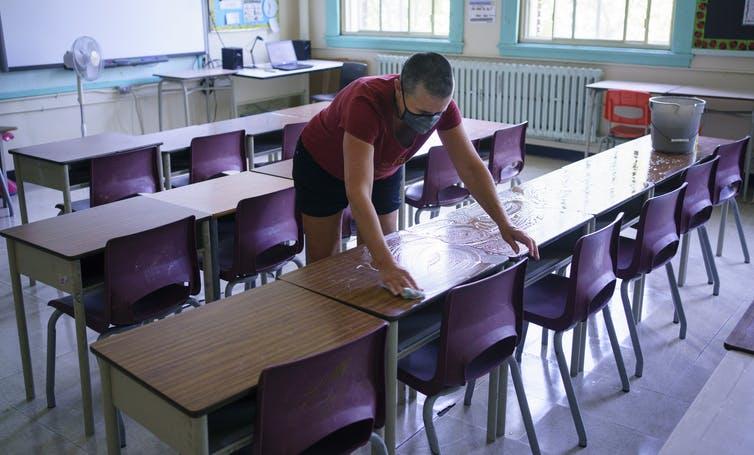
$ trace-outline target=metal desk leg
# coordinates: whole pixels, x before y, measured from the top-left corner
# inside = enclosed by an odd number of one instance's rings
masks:
[[[211,220],[204,220],[201,224],[203,247],[204,273],[204,280],[205,302],[209,303],[217,299],[217,293],[218,289],[215,283],[216,269],[216,263],[214,260]]]
[[[743,202],[746,202],[748,197],[749,179],[750,167],[754,145],[752,143],[751,139],[748,144],[745,163],[744,172]],[[752,126],[750,134],[750,137],[754,138],[754,110],[752,110],[751,117],[752,122]]]
[[[405,168],[405,163],[400,170],[402,173],[400,188],[400,203],[398,217],[398,229],[403,231],[406,227],[405,205],[405,187],[406,183]]]
[[[184,108],[185,126],[190,126],[189,100],[189,95],[185,82],[181,81],[181,87],[183,92],[184,104]]]
[[[100,370],[103,410],[103,414],[105,422],[106,437],[107,443],[107,451],[108,455],[115,455],[120,454],[120,444],[116,410],[113,404],[111,376],[109,363],[98,358],[99,370]]]
[[[92,405],[88,344],[86,332],[85,310],[83,296],[81,269],[80,261],[72,261],[71,266],[70,277],[72,288],[72,294],[74,305],[75,324],[80,376],[85,431],[85,435],[89,436],[94,434],[94,427]]]
[[[254,168],[255,152],[255,140],[253,134],[246,137],[248,142],[247,147],[247,161],[248,161],[247,165],[249,170],[251,170]]]
[[[506,421],[507,391],[508,377],[508,363],[504,361],[499,368],[498,387],[497,418],[496,426],[497,428],[496,433],[497,437],[504,437],[505,433]]]
[[[9,191],[6,171],[5,158],[4,145],[4,141],[0,137],[0,184],[1,186],[0,191],[2,191],[2,197],[4,202],[7,206],[9,211],[9,216],[12,217],[14,213]]]
[[[166,190],[172,189],[171,178],[171,157],[170,153],[162,152],[162,162],[163,170],[164,186]]]
[[[62,176],[64,184],[63,187],[64,213],[72,213],[71,200],[71,194],[69,174],[69,165],[62,165],[62,171],[63,175]]]
[[[26,318],[21,282],[17,267],[17,261],[15,245],[15,241],[9,238],[6,241],[8,253],[10,278],[12,287],[19,342],[20,353],[21,357],[26,395],[26,400],[32,400],[35,396],[32,367]]]
[[[230,102],[231,118],[238,118],[237,109],[235,96],[234,81],[233,76],[229,76],[228,78],[230,85]]]
[[[202,92],[204,96],[205,100],[206,116],[206,122],[211,123],[210,114],[209,93],[207,89],[209,86],[209,79],[204,79],[203,82],[203,88]]]
[[[159,131],[163,131],[162,110],[163,112],[162,101],[162,93],[164,80],[161,79],[158,83],[158,125]]]
[[[385,413],[385,443],[388,449],[389,455],[394,455],[396,450],[397,404],[397,371],[398,327],[398,321],[393,321],[389,323],[387,334],[387,339],[385,357],[385,380],[386,392],[385,396],[386,400]]]
[[[585,147],[584,158],[588,158],[589,156],[591,141],[591,136],[594,123],[592,116],[592,113],[594,109],[594,105],[595,95],[596,90],[587,87],[588,94],[587,99],[585,122],[586,144]]]
[[[17,158],[17,155],[13,155],[14,167],[16,175],[16,185],[22,224],[28,224],[28,213],[26,203],[23,170],[23,166],[20,162],[19,158]]]

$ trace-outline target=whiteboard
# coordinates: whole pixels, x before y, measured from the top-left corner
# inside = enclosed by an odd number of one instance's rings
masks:
[[[87,34],[99,41],[104,59],[204,53],[206,39],[205,0],[0,0],[0,18],[7,66],[12,69],[62,65],[63,56],[77,37]],[[4,50],[0,48],[0,61]]]

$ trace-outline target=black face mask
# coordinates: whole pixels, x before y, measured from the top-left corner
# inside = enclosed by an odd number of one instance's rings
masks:
[[[432,114],[417,114],[410,111],[406,105],[405,94],[401,80],[401,92],[404,105],[404,113],[399,117],[406,125],[419,134],[425,134],[431,130],[439,120],[443,112],[440,112]]]

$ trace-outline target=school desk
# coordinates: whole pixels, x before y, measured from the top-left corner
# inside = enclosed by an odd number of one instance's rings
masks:
[[[27,400],[33,399],[35,395],[27,325],[20,276],[25,275],[73,296],[77,345],[85,430],[86,435],[93,434],[94,428],[83,294],[83,289],[97,283],[87,283],[82,280],[81,265],[82,258],[103,252],[108,240],[136,233],[177,221],[192,215],[204,219],[207,214],[188,208],[181,207],[142,197],[135,197],[109,204],[13,227],[0,232],[7,242],[9,268],[20,347],[26,396]],[[214,268],[214,263],[209,255],[209,233],[205,229],[203,239],[206,260],[210,265],[205,271],[205,282],[210,278]]]

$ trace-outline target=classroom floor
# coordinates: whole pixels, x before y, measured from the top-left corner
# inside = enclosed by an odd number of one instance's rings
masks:
[[[708,286],[696,237],[692,240],[687,285],[680,289],[689,323],[688,337],[682,341],[678,339],[678,326],[671,323],[673,313],[666,276],[661,269],[647,278],[644,319],[639,328],[645,356],[645,370],[642,378],[631,377],[631,392],[623,394],[602,318],[590,319],[585,372],[573,380],[589,439],[589,447],[580,450],[555,359],[551,338],[547,348],[542,348],[540,330],[532,325],[525,347],[521,370],[542,453],[649,454],[658,451],[724,355],[723,341],[754,296],[752,265],[744,265],[732,216],[728,219],[724,256],[716,259],[723,286],[719,297],[713,297]],[[64,317],[58,322],[57,374],[57,408],[48,411],[44,394],[46,324],[51,311],[45,303],[58,292],[40,284],[31,289],[23,279],[37,398],[30,402],[25,401],[5,243],[0,241],[0,421],[0,452],[10,454],[25,453],[106,453],[97,362],[91,357],[96,435],[88,439],[84,436],[73,319]],[[489,446],[485,441],[487,380],[478,381],[472,406],[464,407],[462,391],[436,401],[436,424],[441,449],[445,454],[530,453],[511,382],[509,386],[506,437]],[[400,454],[429,454],[421,416],[422,395],[415,402],[399,406],[398,437]],[[170,453],[170,449],[136,423],[126,418],[127,446],[123,453],[138,454]],[[54,204],[62,197],[54,191],[33,187],[28,190],[31,220],[55,216]],[[617,295],[610,305],[629,374],[634,370],[634,358],[620,301]],[[528,156],[523,177],[524,181],[566,164],[558,160]],[[745,233],[754,240],[754,205],[741,204]],[[0,209],[0,228],[19,223],[19,216],[11,219]],[[715,243],[719,220],[717,212],[708,228]],[[565,336],[565,350],[570,354],[570,336]],[[86,189],[73,196],[85,197]],[[96,340],[96,334],[90,331],[90,341]]]

